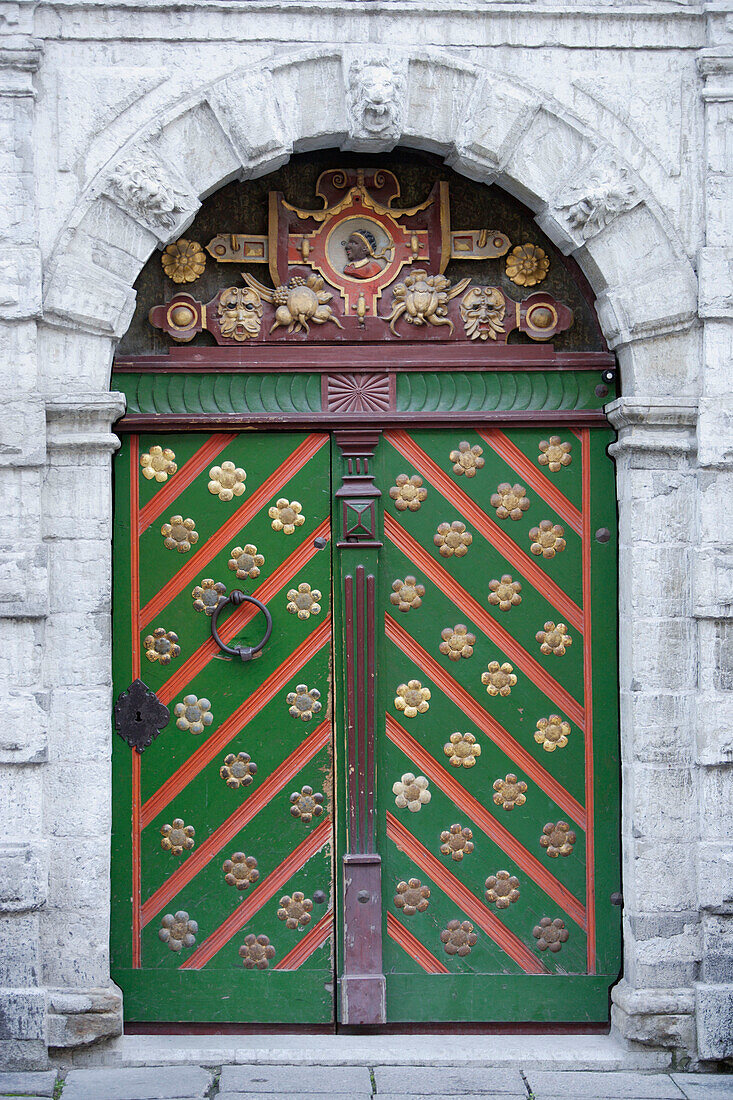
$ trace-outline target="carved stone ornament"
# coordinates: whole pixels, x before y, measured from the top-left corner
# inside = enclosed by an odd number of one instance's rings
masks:
[[[149,226],[160,229],[171,229],[185,209],[187,196],[168,179],[163,179],[157,166],[147,159],[131,157],[121,161],[109,176],[108,189],[113,198],[140,220]]]
[[[634,207],[641,200],[629,176],[628,168],[611,163],[597,167],[577,186],[567,189],[556,203],[558,209],[566,212],[566,218],[571,228],[580,234],[583,239],[587,239],[600,231],[617,215]]]
[[[169,709],[161,703],[154,692],[150,691],[141,679],[136,679],[129,688],[118,696],[114,706],[114,722],[116,732],[134,749],[141,754],[162,731],[169,721],[170,715]]]
[[[401,136],[406,102],[406,79],[403,72],[385,59],[375,57],[356,60],[350,65],[348,76],[347,103],[350,130],[354,137],[396,139]]]

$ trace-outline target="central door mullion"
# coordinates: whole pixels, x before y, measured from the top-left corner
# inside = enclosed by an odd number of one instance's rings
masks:
[[[381,857],[375,850],[375,708],[376,674],[375,601],[378,552],[381,545],[381,493],[368,469],[381,433],[374,431],[337,431],[334,436],[341,454],[341,484],[335,493],[336,573],[343,611],[342,704],[336,711],[345,732],[347,822],[345,848],[342,858],[343,900],[343,964],[340,982],[340,1022],[352,1025],[371,1025],[385,1022],[385,980],[382,967]]]

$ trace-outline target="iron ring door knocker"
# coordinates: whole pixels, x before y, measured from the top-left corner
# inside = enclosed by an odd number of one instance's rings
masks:
[[[215,642],[222,652],[230,656],[240,657],[243,662],[251,660],[260,653],[270,638],[273,626],[272,617],[266,605],[256,598],[239,590],[233,590],[227,598],[221,600],[217,606],[211,618],[211,635]],[[220,638],[217,629],[217,622],[219,614],[228,603],[237,606],[245,602],[253,603],[265,616],[267,624],[264,636],[259,643],[251,647],[247,646],[227,647]]]

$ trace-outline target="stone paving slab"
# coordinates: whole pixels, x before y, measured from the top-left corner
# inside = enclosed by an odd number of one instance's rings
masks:
[[[154,1066],[142,1068],[124,1068],[72,1069],[67,1076],[63,1091],[63,1100],[183,1100],[203,1100],[213,1080],[213,1072],[199,1067],[167,1067]]]
[[[20,1094],[16,1093],[6,1093],[4,1094],[0,1094],[0,1100],[48,1100],[49,1095],[53,1095],[47,1093],[43,1096],[33,1095],[29,1095],[25,1093]]]
[[[373,1092],[360,1090],[345,1092],[341,1090],[337,1092],[319,1093],[307,1092],[288,1092],[286,1098],[282,1092],[255,1093],[251,1092],[244,1093],[240,1092],[220,1092],[216,1094],[215,1100],[253,1100],[372,1100]],[[384,1100],[381,1096],[378,1100]]]
[[[428,1094],[430,1100],[458,1100],[463,1096],[470,1100],[502,1100],[506,1097],[517,1095],[503,1092],[472,1092],[468,1093],[462,1092],[450,1092],[452,1093]],[[422,1100],[422,1094],[417,1092],[409,1094],[401,1093],[380,1093],[376,1094],[373,1100],[405,1100],[408,1095],[410,1100]],[[527,1092],[524,1088],[522,1095],[523,1100],[527,1100]],[[595,1096],[592,1100],[598,1100]]]
[[[237,1094],[248,1093],[257,1094],[279,1092],[283,1097],[295,1092],[306,1093],[339,1093],[344,1097],[361,1092],[371,1096],[371,1079],[368,1067],[349,1066],[341,1067],[318,1066],[284,1066],[262,1065],[237,1066],[225,1065],[222,1070],[219,1088],[221,1093],[231,1092]]]
[[[674,1073],[670,1075],[675,1082],[682,1090],[687,1100],[726,1100],[733,1097],[733,1074],[690,1074]]]
[[[576,1098],[580,1100],[642,1100],[683,1100],[684,1094],[668,1074],[657,1074],[645,1075],[631,1071],[611,1072],[560,1072],[533,1070],[525,1073],[535,1100],[570,1100]]]
[[[30,1072],[0,1072],[0,1096],[9,1095],[26,1095],[33,1094],[43,1097],[52,1097],[57,1076],[55,1070],[50,1071]]]
[[[454,1067],[388,1066],[374,1066],[374,1074],[378,1095],[390,1093],[404,1097],[430,1097],[441,1094],[466,1095],[485,1093],[498,1096],[514,1096],[526,1099],[527,1091],[519,1071],[505,1068],[479,1067]]]

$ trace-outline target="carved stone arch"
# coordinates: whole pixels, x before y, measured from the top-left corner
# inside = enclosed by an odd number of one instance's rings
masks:
[[[79,326],[104,336],[118,337],[127,329],[134,306],[133,282],[152,250],[179,236],[194,218],[201,198],[233,178],[252,178],[275,170],[295,152],[332,146],[378,153],[401,144],[436,152],[453,168],[474,179],[500,185],[531,207],[542,230],[581,266],[596,292],[600,323],[611,349],[692,326],[697,297],[695,274],[659,204],[621,152],[570,112],[503,74],[491,74],[444,50],[374,52],[372,62],[392,71],[404,96],[396,100],[387,127],[365,126],[352,85],[358,78],[353,49],[324,47],[280,56],[226,75],[179,104],[135,135],[92,179],[49,261],[43,312],[52,324]],[[361,65],[371,59],[360,50]],[[631,370],[625,383],[639,376]]]

